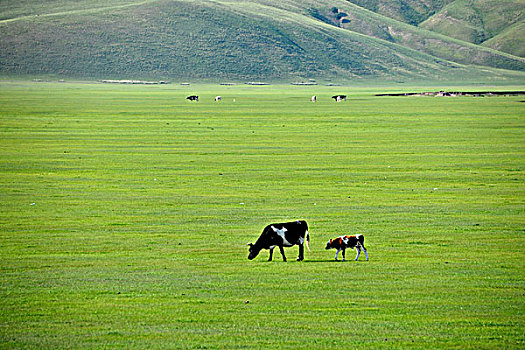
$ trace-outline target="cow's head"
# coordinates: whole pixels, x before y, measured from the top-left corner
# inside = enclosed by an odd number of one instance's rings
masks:
[[[249,254],[248,259],[251,260],[252,260],[259,254],[260,250],[261,249],[258,249],[251,243],[246,244],[249,246]]]
[[[327,243],[325,249],[328,249],[326,250],[333,248],[332,243],[333,245],[333,241],[331,238]]]

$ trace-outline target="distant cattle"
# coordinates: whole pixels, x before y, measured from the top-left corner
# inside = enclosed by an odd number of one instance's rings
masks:
[[[216,102],[218,102],[222,100],[222,97],[220,96],[216,96],[215,99]]]
[[[188,99],[190,101],[199,101],[199,97],[196,95],[193,95],[189,96],[185,99]]]
[[[298,220],[293,222],[273,224],[266,226],[255,244],[249,243],[249,254],[248,259],[252,260],[257,256],[262,249],[268,249],[270,250],[268,262],[272,260],[273,250],[275,247],[279,247],[283,260],[286,261],[283,247],[291,247],[295,245],[299,245],[299,255],[296,261],[302,261],[304,258],[304,250],[303,243],[305,243],[309,251],[309,235],[307,222]]]
[[[317,100],[316,96],[315,95],[311,97],[311,102],[316,102]]]
[[[335,260],[337,261],[338,252],[342,251],[343,261],[345,261],[345,250],[348,248],[352,249],[356,248],[357,252],[357,255],[355,259],[357,261],[360,255],[361,250],[365,251],[366,260],[369,261],[368,256],[366,248],[364,246],[364,236],[360,234],[353,236],[346,235],[338,237],[334,239],[330,239],[327,243],[325,249],[337,249],[335,256]]]
[[[345,95],[335,95],[331,97],[336,101],[339,102],[343,100],[346,101],[347,96]]]

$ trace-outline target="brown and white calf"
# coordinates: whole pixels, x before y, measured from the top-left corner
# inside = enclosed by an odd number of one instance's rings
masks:
[[[272,224],[266,226],[255,244],[249,243],[249,254],[248,259],[252,260],[257,256],[262,249],[270,249],[268,262],[272,260],[273,250],[275,247],[279,247],[283,260],[286,261],[283,247],[291,247],[294,245],[299,245],[299,255],[296,261],[302,261],[304,258],[304,249],[303,245],[305,242],[309,252],[309,237],[308,226],[306,222],[302,220],[296,220],[298,221],[284,223]]]
[[[345,262],[345,250],[348,248],[357,250],[357,255],[355,259],[357,261],[360,255],[361,250],[364,251],[367,261],[369,260],[368,256],[367,251],[364,245],[364,236],[360,234],[353,236],[347,235],[338,237],[334,239],[330,239],[327,243],[325,249],[337,249],[335,256],[335,260],[337,261],[338,252],[342,251],[343,259]]]

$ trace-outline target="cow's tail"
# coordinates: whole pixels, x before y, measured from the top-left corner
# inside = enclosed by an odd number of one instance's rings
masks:
[[[304,224],[305,226],[305,242],[308,251],[311,252],[309,245],[310,238],[309,235],[308,224],[304,221],[297,220],[297,223],[300,225]]]
[[[361,234],[357,234],[356,237],[361,246],[364,246],[364,236]]]
[[[306,229],[306,235],[305,239],[306,237],[305,241],[306,245],[308,251],[311,252],[309,245],[310,238],[309,233],[308,229],[307,231]]]

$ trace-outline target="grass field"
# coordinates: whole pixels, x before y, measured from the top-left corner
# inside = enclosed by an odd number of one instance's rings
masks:
[[[517,349],[525,347],[525,221],[524,217],[525,115],[524,97],[450,98],[424,97],[373,97],[374,93],[401,90],[392,88],[304,87],[274,86],[121,86],[94,84],[10,83],[0,82],[0,348],[275,349]],[[255,241],[266,224],[297,219],[308,220],[312,250],[301,263],[295,262],[297,247],[285,249],[290,262],[283,263],[277,250],[271,263],[265,250],[255,261],[248,261],[246,243]],[[353,252],[347,254],[348,262],[333,262],[334,251],[323,250],[327,239],[349,233],[363,233],[371,261],[352,262]],[[332,93],[348,93],[349,100],[340,104],[329,100]],[[202,101],[190,104],[184,97],[197,93]],[[217,93],[224,98],[219,104],[212,101]],[[319,103],[307,102],[316,93]]]

